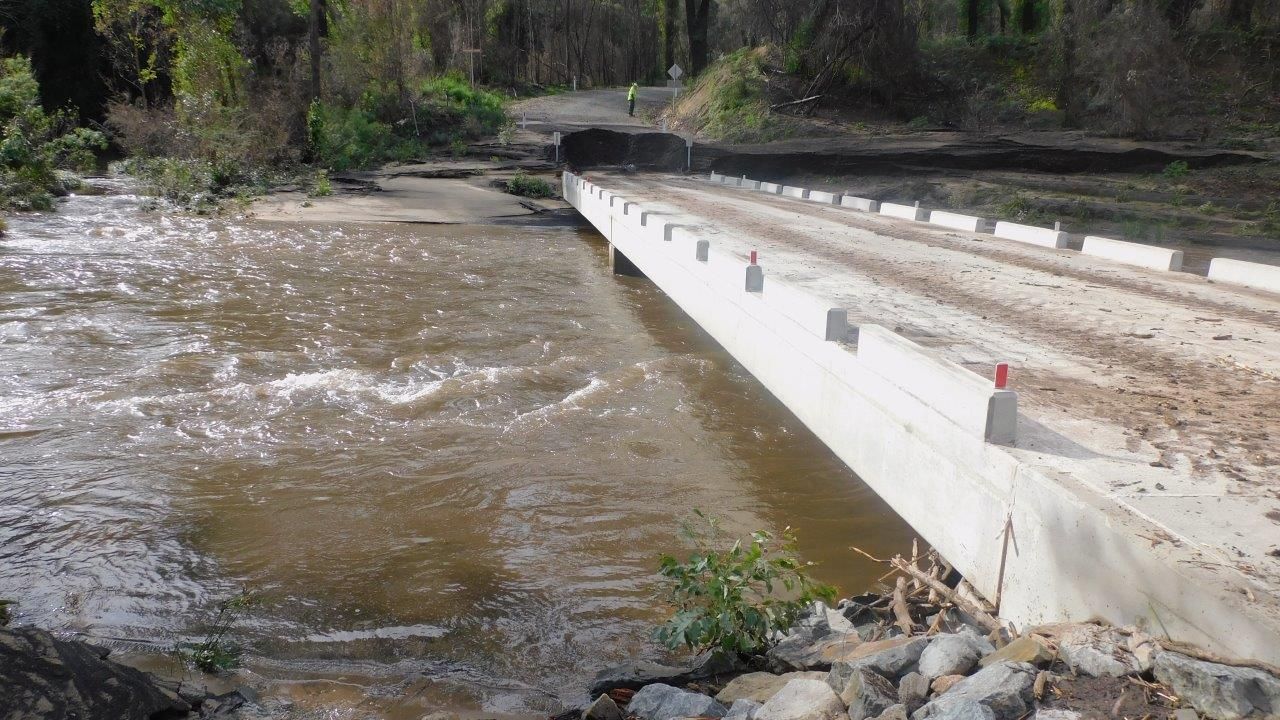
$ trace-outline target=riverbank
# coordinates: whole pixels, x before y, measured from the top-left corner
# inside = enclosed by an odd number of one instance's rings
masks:
[[[1185,720],[1259,720],[1280,716],[1280,669],[1255,662],[1230,659],[1160,637],[1158,630],[1091,623],[1059,623],[1020,629],[996,618],[995,608],[931,552],[922,557],[893,557],[888,575],[874,590],[829,606],[817,601],[761,656],[703,653],[684,662],[642,657],[600,670],[588,691],[589,703],[552,714],[550,720],[677,720],[690,717],[748,720],[1078,720],[1129,718]],[[25,668],[24,673],[0,672],[0,692],[6,717],[52,720],[73,716],[119,720],[134,718],[284,720],[318,717],[351,717],[336,704],[326,713],[323,703],[298,704],[264,690],[200,674],[158,678],[108,659],[106,650],[75,640],[61,640],[35,628],[0,629],[0,668]],[[425,716],[434,720],[496,716],[440,708]]]

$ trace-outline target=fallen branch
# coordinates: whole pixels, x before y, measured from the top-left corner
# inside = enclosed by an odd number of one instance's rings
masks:
[[[896,619],[896,624],[903,632],[905,636],[911,636],[914,627],[906,600],[907,579],[899,575],[894,591],[892,608]]]
[[[1260,670],[1280,677],[1280,667],[1256,660],[1236,659],[1227,658],[1180,641],[1161,638],[1152,638],[1163,649],[1208,662],[1237,667],[1245,667]]]
[[[771,110],[775,110],[787,107],[800,105],[818,100],[825,95],[819,94],[798,100],[775,104],[770,106]]]
[[[918,579],[945,599],[951,602],[970,615],[988,631],[997,631],[1002,629],[1000,623],[985,610],[977,604],[957,594],[955,590],[915,569],[900,555],[888,561],[891,565],[901,571]]]

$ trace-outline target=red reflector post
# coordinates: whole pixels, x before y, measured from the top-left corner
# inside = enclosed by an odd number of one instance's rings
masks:
[[[996,389],[1006,389],[1008,381],[1009,365],[1002,362],[995,365],[995,373],[994,384]]]

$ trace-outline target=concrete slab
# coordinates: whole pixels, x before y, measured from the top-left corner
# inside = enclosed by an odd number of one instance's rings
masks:
[[[1214,281],[1241,285],[1271,292],[1280,293],[1280,266],[1262,264],[1223,258],[1215,258],[1211,260],[1208,272],[1208,278]]]
[[[781,194],[784,186],[780,184],[764,182],[761,182],[759,189],[762,192],[770,194]]]
[[[1068,240],[1066,233],[1054,230],[1004,221],[999,221],[995,223],[994,236],[1034,245],[1058,249],[1066,248]]]
[[[840,205],[844,207],[865,212],[878,212],[879,208],[879,202],[869,199],[846,194],[841,196]]]
[[[842,194],[814,190],[810,190],[806,199],[815,202],[825,204],[839,204],[842,197]]]
[[[906,205],[891,203],[881,203],[879,210],[880,214],[887,215],[893,217],[920,222],[926,221],[928,217],[928,212],[922,208]]]
[[[1177,271],[1181,269],[1183,257],[1183,251],[1093,236],[1086,236],[1081,252],[1086,255],[1100,257],[1118,262],[1161,271]]]
[[[801,199],[808,199],[810,191],[806,189],[798,187],[784,185],[781,190],[781,194],[784,196]]]
[[[976,437],[1003,444],[1012,444],[1015,439],[1017,423],[1016,393],[995,389],[991,380],[980,376],[879,325],[865,324],[858,328],[857,357],[861,364],[932,407],[939,413]]]
[[[984,232],[988,226],[988,221],[983,218],[933,209],[929,215],[929,223],[936,225],[969,232]]]

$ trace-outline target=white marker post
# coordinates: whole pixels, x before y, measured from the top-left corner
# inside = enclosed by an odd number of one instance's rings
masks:
[[[691,153],[694,141],[692,134],[686,138],[687,160],[687,172],[692,172],[691,163]]]
[[[553,141],[555,148],[555,163],[558,164],[559,162],[559,150],[561,143],[561,134],[558,130],[553,133]]]

